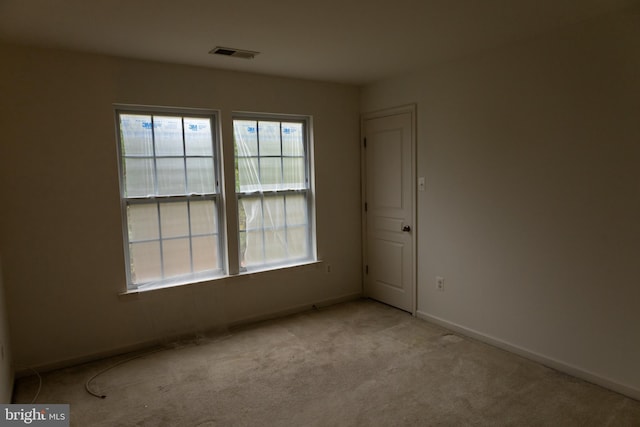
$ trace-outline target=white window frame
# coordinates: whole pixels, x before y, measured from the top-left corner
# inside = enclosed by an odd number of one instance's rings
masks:
[[[234,186],[237,211],[240,215],[240,202],[242,198],[259,197],[263,205],[265,198],[282,196],[293,195],[304,195],[306,200],[307,230],[308,247],[306,257],[293,259],[280,262],[266,263],[250,267],[238,265],[240,273],[270,270],[313,262],[317,261],[317,251],[315,227],[315,196],[313,164],[312,120],[309,116],[277,114],[235,112],[232,116],[232,126],[235,127],[235,120],[263,122],[296,123],[302,124],[304,141],[304,163],[306,188],[291,190],[292,189],[246,192],[240,192],[237,188],[237,182]],[[235,232],[238,245],[238,263],[241,263],[241,239],[240,218],[238,218],[238,227]],[[285,156],[281,154],[280,158],[284,160]],[[235,148],[235,134],[233,144]],[[234,151],[234,165],[236,160]],[[285,221],[284,230],[287,226]]]
[[[227,270],[224,210],[224,201],[221,183],[221,162],[219,112],[215,110],[128,105],[116,104],[115,109],[116,135],[117,145],[124,247],[127,282],[127,291],[137,291],[171,286],[207,280],[218,277],[224,276]],[[196,194],[184,192],[184,194],[140,197],[126,197],[125,190],[124,162],[127,157],[122,148],[120,124],[120,118],[122,114],[191,118],[205,118],[210,120],[211,130],[215,189],[213,193]],[[218,269],[172,277],[141,283],[133,283],[132,278],[130,245],[128,221],[128,206],[146,204],[156,204],[159,212],[163,204],[178,202],[188,202],[187,207],[192,202],[203,201],[212,200],[216,206],[215,213],[217,217],[217,228],[215,232],[218,238]],[[164,157],[156,155],[154,141],[153,155],[141,158],[153,158],[155,171],[157,164],[157,159]],[[192,237],[197,237],[189,227],[189,240],[191,249]],[[160,229],[158,240],[162,249],[164,240]],[[181,157],[185,159],[193,157],[183,152],[182,156],[169,156],[173,158]],[[164,260],[161,248],[161,267],[164,276]],[[193,255],[190,250],[190,262],[193,270]],[[155,181],[154,185],[157,189],[157,175],[154,173]],[[185,182],[189,179],[185,175]]]
[[[220,118],[223,116],[219,110],[122,104],[114,104],[120,192],[123,237],[127,286],[125,293],[138,292],[211,280],[261,271],[272,270],[317,262],[313,141],[313,117],[300,115],[238,112],[232,112],[230,123],[232,140],[230,144],[223,144]],[[206,194],[187,194],[138,197],[126,197],[125,193],[126,185],[124,173],[124,163],[126,156],[123,152],[120,127],[120,114],[160,116],[174,116],[188,118],[209,118],[211,125],[215,180],[215,192]],[[127,206],[154,203],[160,208],[161,204],[177,202],[213,200],[216,206],[217,226],[215,232],[218,237],[218,260],[220,268],[214,271],[209,270],[201,274],[196,272],[173,278],[167,278],[141,283],[132,283],[131,259]],[[305,188],[245,193],[236,192],[235,160],[235,138],[233,130],[234,120],[246,120],[301,123],[303,128],[304,142]],[[258,196],[263,199],[273,196],[304,194],[306,201],[306,227],[308,247],[306,257],[281,262],[267,263],[247,269],[241,266],[239,206],[241,198]],[[227,167],[231,166],[231,170],[225,172],[223,158],[225,154],[234,160],[230,163],[226,162]],[[231,211],[237,214],[235,221],[229,221],[227,216]],[[164,240],[160,231],[157,239],[151,239],[160,242],[161,247]],[[236,197],[225,197],[225,181],[227,182],[226,190]],[[154,143],[153,159],[155,164],[157,159],[162,157],[156,156]],[[237,255],[228,253],[231,248],[237,248]],[[185,158],[189,157],[185,151],[182,156],[168,156]],[[189,230],[189,239],[194,237]],[[226,153],[227,149],[231,149],[232,153]],[[190,254],[192,265],[194,257]]]

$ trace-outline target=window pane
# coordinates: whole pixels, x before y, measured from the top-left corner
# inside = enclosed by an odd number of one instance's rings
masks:
[[[187,158],[187,171],[188,193],[204,194],[215,192],[215,185],[213,159],[211,158]]]
[[[129,235],[129,240],[132,242],[143,240],[159,239],[158,214],[158,206],[154,203],[152,204],[129,205],[127,208],[127,219]]]
[[[153,168],[153,160],[149,159],[136,159],[126,158],[124,167],[125,197],[136,197],[153,195],[155,193],[154,189]]]
[[[191,259],[189,239],[185,238],[186,239],[164,240],[163,244],[164,276],[168,278],[191,273]]]
[[[239,263],[241,268],[247,267],[246,266],[245,255],[247,244],[246,246],[247,233],[243,231],[239,231]]]
[[[198,155],[213,156],[212,133],[210,119],[192,118],[184,117],[184,131],[186,154],[188,156]]]
[[[264,237],[265,241],[265,263],[271,263],[286,260],[287,256],[286,247],[286,235],[285,230],[267,230]]]
[[[193,261],[194,271],[197,272],[217,269],[221,266],[218,265],[218,241],[217,236],[204,236],[202,237],[194,237],[192,241]]]
[[[237,156],[241,157],[254,156],[258,156],[257,141],[257,121],[238,120],[234,120],[234,139],[237,152]]]
[[[144,243],[131,243],[129,249],[131,262],[130,266],[131,270],[131,279],[132,283],[139,284],[161,279],[162,275],[161,266],[160,245],[159,242],[148,242]]]
[[[180,156],[184,154],[183,148],[182,119],[179,117],[170,117],[154,116],[154,132],[156,148],[156,156],[175,155],[179,155]]]
[[[260,191],[260,182],[258,174],[258,160],[255,158],[237,158],[238,166],[238,173],[237,177],[239,186],[239,191],[244,192]]]
[[[287,196],[286,201],[286,221],[288,226],[295,225],[307,225],[307,210],[306,197],[303,195],[293,195],[291,196]]]
[[[171,203],[160,203],[160,210],[162,238],[180,237],[189,235],[189,225],[187,203],[185,202],[173,202]]]
[[[217,219],[215,207],[215,203],[212,201],[199,201],[195,202],[190,202],[190,208],[191,230],[192,235],[207,234],[213,234],[217,232]]]
[[[153,156],[153,142],[151,124],[151,116],[147,115],[140,115],[122,114],[120,117],[120,127],[122,142],[121,140],[123,154],[127,156]]]
[[[284,196],[279,196],[275,197],[265,197],[263,211],[264,209],[264,222],[266,228],[280,228],[284,227],[285,223]]]
[[[263,122],[259,122],[259,144],[260,156],[281,156],[280,126],[279,122]]]
[[[158,191],[158,195],[174,195],[185,194],[186,190],[185,185],[185,181],[184,158],[170,158],[168,159],[157,159]]]
[[[257,231],[246,231],[246,248],[244,252],[240,254],[241,260],[245,260],[243,266],[249,267],[253,265],[259,265],[264,263],[263,248],[263,233],[261,229]]]
[[[290,189],[301,189],[306,188],[305,171],[304,158],[283,158],[284,180],[285,188]]]
[[[283,156],[304,156],[304,142],[303,127],[302,123],[286,123],[282,122],[282,134]]]
[[[263,191],[271,191],[279,189],[281,187],[282,179],[282,167],[280,158],[260,158],[260,181]]]
[[[307,257],[309,253],[308,248],[308,231],[306,227],[295,227],[293,228],[287,228],[287,233],[288,253],[290,258],[303,258]]]
[[[259,198],[255,198],[245,198],[241,199],[241,208],[244,213],[245,219],[245,228],[239,228],[242,230],[249,230],[262,229],[263,225],[262,206],[262,200]]]

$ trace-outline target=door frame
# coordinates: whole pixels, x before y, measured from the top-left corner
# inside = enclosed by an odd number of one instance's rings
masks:
[[[415,318],[417,310],[417,234],[418,230],[417,217],[417,191],[416,178],[417,160],[416,133],[417,129],[416,122],[416,104],[409,104],[395,107],[363,113],[361,114],[360,127],[361,174],[361,189],[362,241],[362,294],[367,297],[365,284],[366,280],[366,264],[367,256],[366,252],[367,244],[367,216],[365,210],[367,184],[366,177],[366,154],[364,141],[365,137],[365,120],[391,116],[410,112],[411,120],[411,180],[410,178],[412,208],[411,213],[412,217],[410,221],[412,229],[411,236],[412,260],[410,291],[412,300],[411,305],[411,313]]]

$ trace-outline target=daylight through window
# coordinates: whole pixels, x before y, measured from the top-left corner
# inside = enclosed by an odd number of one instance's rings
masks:
[[[215,116],[202,114],[154,113],[131,111],[117,111],[119,132],[121,161],[121,181],[128,256],[129,287],[137,288],[149,284],[185,280],[213,276],[222,272],[222,261],[220,247],[217,165],[214,137]]]
[[[234,168],[225,172],[221,166],[222,145],[217,136],[217,114],[213,111],[129,106],[116,106],[121,189],[128,290],[149,289],[211,279],[238,272],[265,270],[300,264],[315,260],[315,247],[309,118],[298,116],[236,114],[233,120],[233,143],[227,146],[233,149]],[[235,212],[237,207],[238,220],[228,221],[225,212]],[[224,198],[221,184],[228,182],[227,190],[236,192]],[[238,248],[238,255],[226,257],[231,247]]]
[[[279,120],[244,117],[234,120],[234,137],[236,160],[236,188],[239,216],[239,244],[241,269],[258,269],[270,266],[292,263],[312,258],[311,243],[311,195],[309,182],[308,144],[306,120]]]

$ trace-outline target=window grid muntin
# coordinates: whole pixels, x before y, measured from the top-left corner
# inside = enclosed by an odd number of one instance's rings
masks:
[[[189,268],[191,272],[187,276],[201,276],[205,272],[224,272],[224,241],[221,231],[221,215],[223,208],[219,196],[219,177],[220,171],[216,127],[217,129],[217,115],[213,112],[202,112],[179,109],[173,109],[169,111],[163,108],[143,107],[139,109],[135,108],[116,108],[116,120],[118,144],[121,194],[124,221],[123,234],[126,243],[125,248],[127,279],[128,289],[136,289],[153,282],[133,282],[131,247],[132,243],[158,242],[160,254],[161,282],[169,282],[179,279],[179,276],[166,277],[165,269],[164,248],[163,242],[188,238],[189,244]],[[151,121],[151,138],[152,156],[144,155],[126,155],[125,143],[121,129],[121,115],[149,116]],[[126,177],[126,162],[128,158],[153,160],[153,179],[154,195],[126,197],[127,188]],[[158,239],[131,240],[129,227],[128,210],[129,206],[149,203],[155,204],[158,224]],[[182,140],[182,155],[157,155],[155,116],[180,117]],[[184,193],[176,194],[159,194],[158,171],[157,160],[167,158],[183,159],[184,176],[185,182]],[[187,203],[187,214],[188,236],[163,237],[160,210],[162,204],[182,201]],[[187,154],[185,130],[185,118],[194,119],[206,119],[209,123],[209,130],[211,137],[211,155]],[[213,171],[213,192],[195,193],[190,191],[187,160],[191,158],[202,158],[211,159]],[[193,238],[210,236],[216,240],[216,257],[212,259],[218,267],[213,270],[194,271]],[[214,203],[213,211],[215,227],[213,233],[192,233],[191,202],[210,200]]]

